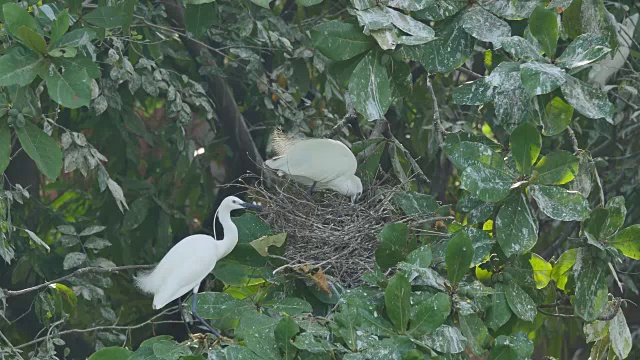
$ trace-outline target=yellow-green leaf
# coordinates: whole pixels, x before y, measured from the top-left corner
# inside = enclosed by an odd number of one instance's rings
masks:
[[[551,279],[552,265],[537,254],[533,253],[529,261],[532,267],[534,279],[536,283],[536,288],[541,289],[547,286]]]

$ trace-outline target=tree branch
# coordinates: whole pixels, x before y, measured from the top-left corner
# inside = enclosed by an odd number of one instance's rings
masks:
[[[438,143],[441,145],[447,133],[442,124],[441,121],[437,99],[433,87],[431,79],[428,75],[427,77],[427,86],[430,92],[430,94],[433,100],[434,116],[434,123],[435,127],[439,134]]]
[[[336,136],[347,124],[355,119],[357,121],[357,116],[354,107],[347,92],[344,97],[345,101],[345,104],[347,111],[346,115],[330,130],[326,132],[323,136],[325,138],[332,138]]]
[[[470,80],[474,80],[482,78],[483,76],[474,72],[473,71],[463,67],[460,67],[456,69],[456,70],[468,76]]]
[[[403,153],[405,157],[406,157],[415,173],[418,175],[418,182],[422,181],[426,183],[430,183],[430,181],[424,173],[410,153],[399,141],[396,137],[390,134],[392,140],[396,147],[398,147]]]
[[[574,132],[570,126],[567,127],[567,132],[569,136],[573,149],[575,154],[579,153],[580,151],[578,144],[578,142],[576,136]]]
[[[155,265],[129,265],[125,266],[108,268],[90,267],[79,269],[68,275],[28,288],[20,290],[11,290],[1,289],[3,296],[7,298],[21,295],[48,287],[49,285],[60,282],[73,277],[89,274],[104,273],[116,273],[122,271],[148,269],[155,267]]]

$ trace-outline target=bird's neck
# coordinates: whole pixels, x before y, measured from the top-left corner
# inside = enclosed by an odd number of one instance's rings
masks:
[[[218,217],[220,222],[224,230],[224,235],[223,239],[218,241],[219,247],[221,251],[219,255],[218,260],[226,256],[233,250],[236,245],[238,241],[238,231],[236,225],[231,221],[230,211],[219,210]]]

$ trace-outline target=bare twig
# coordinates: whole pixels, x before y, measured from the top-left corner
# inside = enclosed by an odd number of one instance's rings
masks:
[[[10,297],[17,296],[42,289],[52,284],[60,282],[73,277],[89,274],[102,273],[114,273],[122,271],[146,269],[152,268],[156,265],[127,265],[129,266],[114,267],[110,268],[88,267],[79,269],[70,274],[64,276],[29,288],[18,290],[10,290],[2,289],[5,297]]]
[[[344,97],[345,101],[345,104],[347,111],[346,115],[330,130],[323,135],[324,138],[332,138],[336,136],[348,122],[353,120],[358,118],[357,117],[355,110],[347,92]]]
[[[447,133],[442,124],[438,105],[436,96],[433,87],[431,79],[428,75],[427,77],[427,86],[430,92],[430,94],[433,100],[434,119],[434,123],[435,127],[439,134],[438,141],[441,146],[443,140]]]
[[[569,136],[575,155],[576,154],[580,152],[577,139],[575,134],[573,130],[569,125],[567,128],[567,132]]]
[[[460,67],[456,69],[456,70],[468,76],[470,80],[474,80],[482,78],[483,76],[472,71],[468,69],[463,67]]]
[[[401,150],[409,162],[412,168],[418,177],[418,181],[422,181],[426,183],[430,183],[430,181],[421,169],[415,160],[410,153],[399,141],[395,136],[391,135],[391,139],[395,145],[397,147]]]

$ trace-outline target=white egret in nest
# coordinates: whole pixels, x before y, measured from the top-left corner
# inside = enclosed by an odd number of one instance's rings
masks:
[[[273,144],[278,156],[266,161],[265,166],[277,171],[280,176],[285,174],[295,181],[309,187],[309,193],[312,194],[314,189],[331,189],[345,196],[350,196],[353,203],[362,193],[363,189],[361,181],[355,174],[357,167],[357,160],[349,148],[339,141],[321,138],[296,138],[285,134],[276,129],[273,136]]]
[[[205,321],[196,311],[197,293],[201,282],[214,268],[217,262],[229,254],[234,248],[238,241],[238,229],[232,221],[229,213],[233,210],[247,208],[261,209],[260,206],[245,202],[234,196],[229,196],[223,200],[215,214],[219,219],[224,231],[224,236],[223,240],[217,240],[212,236],[201,234],[192,235],[185,238],[172,247],[153,270],[139,273],[135,280],[136,286],[144,292],[154,295],[153,304],[153,309],[161,309],[170,302],[191,291],[193,292],[191,309],[193,316],[215,335],[220,337],[220,333]]]

